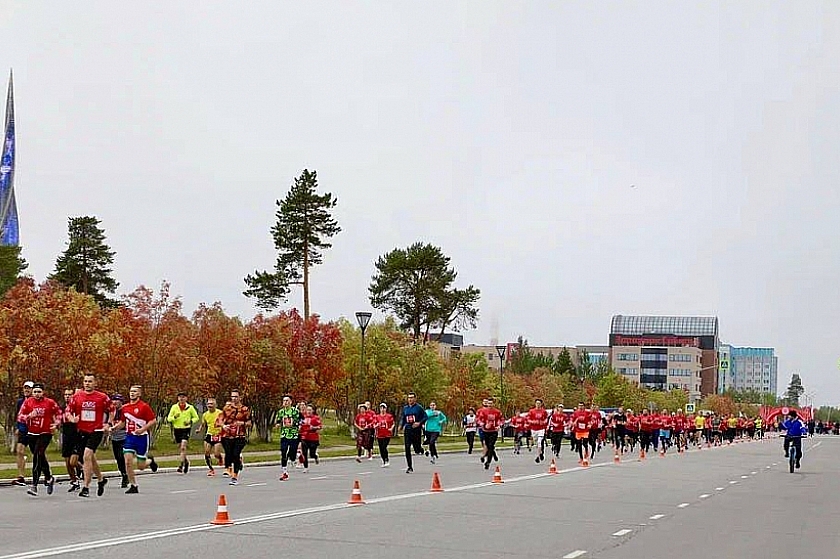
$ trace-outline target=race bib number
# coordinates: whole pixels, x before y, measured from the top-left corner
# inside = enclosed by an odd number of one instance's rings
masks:
[[[283,426],[290,427],[288,426],[292,426],[292,418],[290,417],[284,417],[283,420]]]
[[[413,415],[407,415],[406,418],[406,422],[409,423],[414,423],[415,421],[415,416]]]
[[[577,427],[579,431],[583,431],[587,430],[587,424],[584,422],[578,422],[577,425]]]
[[[82,410],[81,415],[81,421],[86,422],[96,422],[96,414],[95,410]]]
[[[220,435],[211,435],[210,437],[210,441],[213,443],[217,443],[221,441],[221,439]]]

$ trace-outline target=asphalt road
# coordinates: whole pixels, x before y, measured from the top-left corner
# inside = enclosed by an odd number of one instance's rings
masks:
[[[114,483],[101,498],[83,499],[67,493],[64,484],[51,496],[28,497],[24,488],[0,489],[0,559],[71,556],[99,559],[118,554],[139,554],[148,558],[207,555],[240,558],[312,556],[352,558],[419,557],[484,559],[504,557],[601,558],[779,558],[795,556],[836,556],[840,537],[835,527],[840,517],[838,466],[840,438],[825,437],[808,440],[802,471],[789,475],[778,438],[720,448],[614,463],[608,450],[598,455],[590,468],[581,469],[565,448],[558,475],[547,475],[547,465],[534,463],[532,454],[500,455],[504,484],[494,484],[475,456],[447,454],[434,467],[422,458],[416,461],[414,474],[405,474],[403,458],[394,455],[391,469],[379,469],[379,462],[325,461],[305,475],[292,468],[290,481],[278,482],[279,467],[247,468],[238,487],[228,487],[226,477],[209,478],[197,468],[188,475],[162,474],[140,477],[140,495],[125,496]],[[218,495],[225,493],[234,526],[212,527]],[[347,506],[353,481],[359,479],[365,505]],[[444,493],[428,493],[434,471],[440,473]]]

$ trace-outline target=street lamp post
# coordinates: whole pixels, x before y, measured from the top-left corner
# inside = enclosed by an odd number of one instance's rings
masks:
[[[503,375],[506,346],[500,345],[495,347],[496,349],[500,360],[499,364],[500,378],[500,403],[503,407],[504,403],[504,388]]]
[[[360,389],[360,385],[364,380],[366,371],[365,352],[365,337],[366,329],[372,317],[372,313],[359,311],[355,313],[361,332],[361,348],[360,381],[356,387],[356,396],[357,400],[354,405],[357,405],[361,398]]]

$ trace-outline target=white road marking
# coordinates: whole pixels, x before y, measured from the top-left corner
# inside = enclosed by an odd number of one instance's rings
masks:
[[[329,477],[327,476],[319,476],[315,477],[312,477],[309,479],[314,480],[321,480],[326,479]]]
[[[662,518],[664,518],[665,515],[661,514],[657,514],[657,515],[652,516],[651,515],[650,520],[658,520]]]
[[[730,483],[728,484],[733,485],[738,483],[738,481],[733,480],[728,482]]]
[[[685,508],[689,506],[691,504],[687,503],[680,503],[682,504],[678,505],[678,508]]]
[[[563,558],[561,559],[575,559],[582,556],[586,554],[587,552],[583,550],[577,550],[563,556]]]
[[[619,537],[624,536],[632,532],[632,530],[630,529],[622,529],[611,535]]]
[[[718,487],[714,490],[718,491],[722,491],[726,488],[722,487]]]
[[[373,473],[374,472],[369,471],[367,472],[361,472],[356,475],[358,475],[362,476],[363,475],[369,475]]]
[[[742,474],[741,479],[748,479],[749,476],[745,475],[743,475]]]
[[[254,487],[261,486],[265,486],[268,484],[266,483],[250,483],[252,484],[247,484],[247,487]]]
[[[769,466],[766,466],[766,469],[771,469],[771,466],[767,465]]]
[[[698,497],[701,499],[705,499],[709,497],[711,495],[707,494],[703,494]]]
[[[754,471],[750,473],[752,474],[750,475],[757,475],[758,472]]]
[[[192,489],[188,489],[186,490],[182,490],[170,491],[171,494],[178,494],[193,493],[197,491],[198,490]]]

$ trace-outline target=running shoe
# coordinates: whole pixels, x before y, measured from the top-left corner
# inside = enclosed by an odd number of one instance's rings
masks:
[[[315,464],[318,465],[319,463],[319,455],[316,454],[314,458]]]
[[[34,486],[30,486],[27,490],[27,494],[34,496],[37,496],[38,494],[37,490],[37,486],[33,485]]]
[[[373,455],[369,455],[371,456],[368,456],[368,461],[372,461],[374,459]]]
[[[356,461],[357,463],[361,463],[361,457],[356,457]]]
[[[410,467],[406,469],[406,473],[409,474],[413,473],[414,472],[413,468]]]
[[[433,455],[433,457],[431,457],[430,462],[431,464],[435,464],[436,463],[436,459]]]
[[[149,465],[150,469],[153,473],[158,471],[158,465],[154,458],[155,457],[149,457],[150,459],[150,463]]]
[[[18,477],[13,481],[13,485],[18,486],[27,486],[26,482],[24,477]]]
[[[484,467],[485,470],[489,470],[490,465],[490,461],[488,460],[489,461],[485,462]]]
[[[125,494],[138,494],[139,492],[139,490],[137,486],[135,485],[133,485],[129,487],[127,491],[125,491]]]
[[[51,476],[49,482],[45,483],[48,495],[52,495],[54,491],[55,480],[55,476]]]
[[[129,482],[128,477],[127,475],[123,475],[121,481],[121,488],[125,489],[126,488],[129,486]]]
[[[308,474],[308,468],[304,468],[302,472],[304,474]]]
[[[104,494],[105,488],[108,482],[108,478],[104,478],[100,481],[98,481],[97,486],[97,496],[100,497]]]
[[[229,477],[231,476],[230,469],[225,469],[223,472],[223,476],[225,477]]]
[[[89,490],[90,489],[86,487],[82,487],[79,492],[77,496],[87,498],[90,496]]]
[[[386,461],[383,466],[384,467],[390,467],[390,462],[388,461]]]
[[[287,472],[285,472],[279,477],[279,481],[285,481],[289,479],[289,476]]]
[[[216,474],[214,469],[210,469],[207,474],[208,477],[214,477]]]
[[[182,474],[184,473],[183,462],[177,469],[177,473]]]
[[[79,482],[71,482],[67,493],[71,493],[79,490],[80,486]]]
[[[187,474],[189,470],[190,466],[190,464],[189,460],[185,460],[184,465],[184,474]]]
[[[387,463],[383,462],[380,466],[382,468],[383,468],[387,467]]]
[[[424,455],[427,457],[429,457],[429,452],[427,449],[425,452],[424,450]]]
[[[238,485],[238,479],[234,477],[232,477],[229,483],[229,485],[234,486]]]

